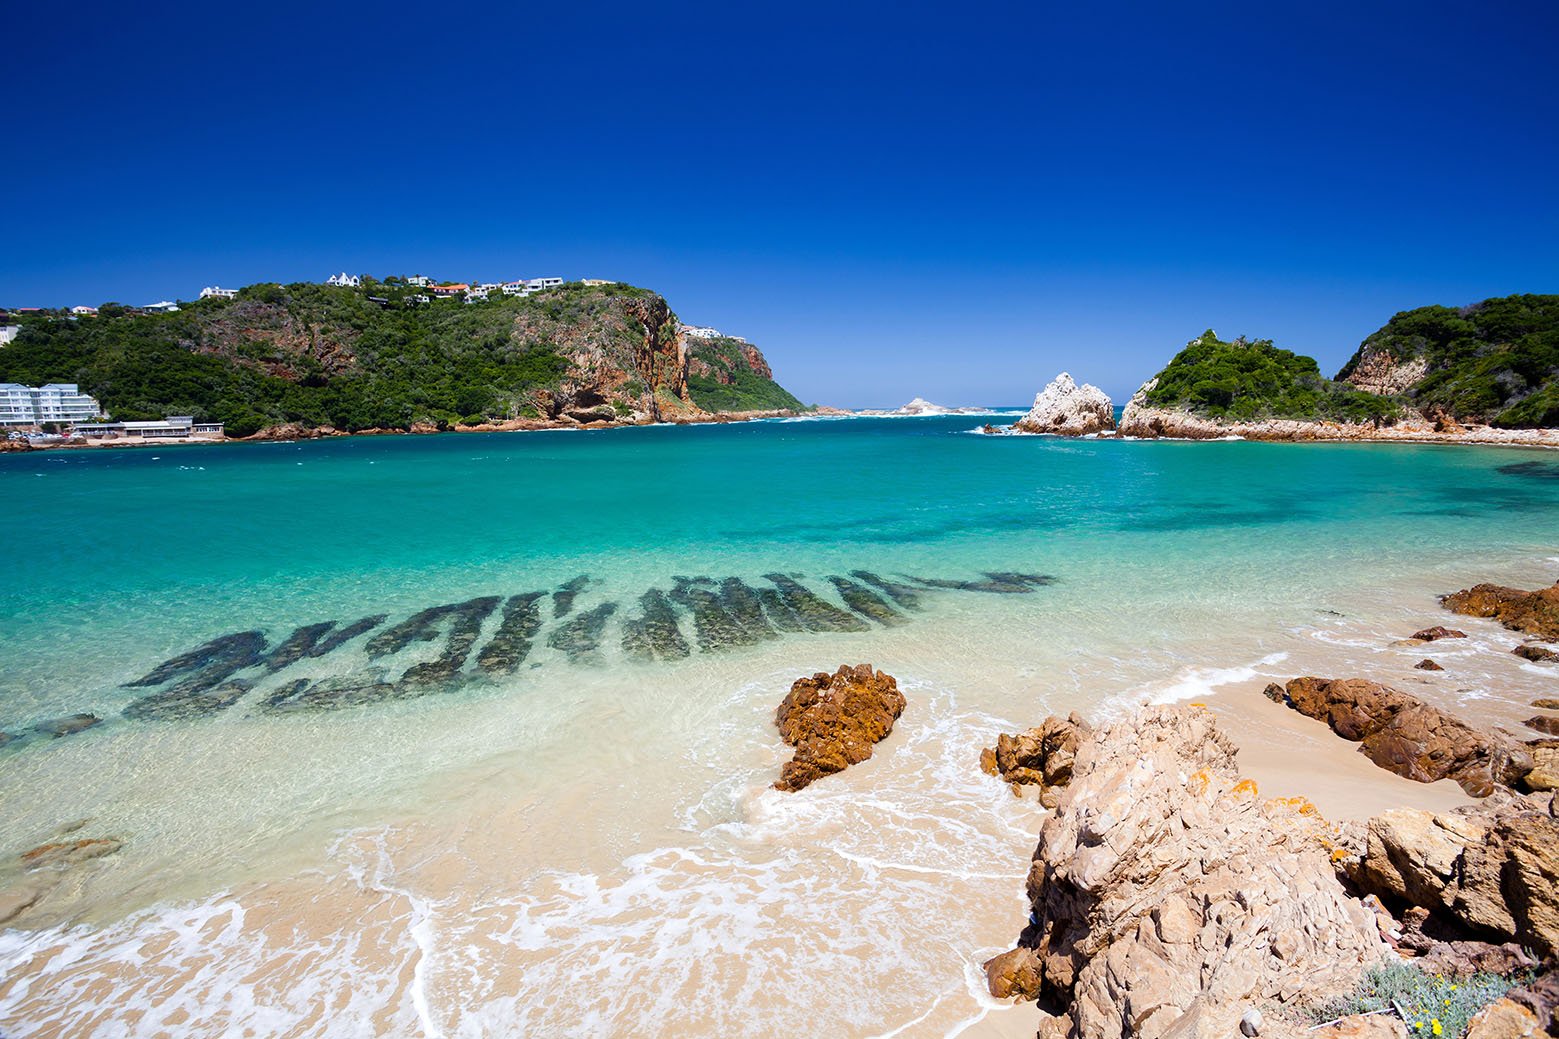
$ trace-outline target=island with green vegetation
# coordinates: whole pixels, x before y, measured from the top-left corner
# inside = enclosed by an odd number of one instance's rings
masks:
[[[194,300],[169,313],[105,303],[94,317],[75,317],[61,310],[22,314],[17,338],[0,352],[0,381],[32,385],[73,381],[121,421],[184,414],[225,423],[228,436],[309,435],[324,432],[509,428],[709,420],[734,413],[803,411],[802,403],[776,383],[762,352],[749,344],[688,336],[665,300],[653,291],[620,283],[570,283],[527,295],[494,294],[488,299],[439,298],[404,280],[364,278],[359,286],[262,283],[240,289],[235,297]]]
[[[1548,442],[1559,423],[1559,296],[1516,295],[1458,308],[1433,306],[1400,313],[1366,339],[1334,379],[1325,378],[1312,358],[1276,347],[1269,339],[1219,339],[1211,329],[1194,339],[1135,394],[1121,416],[1121,435],[1202,439],[1231,436],[1265,439],[1413,439],[1455,437],[1491,442]]]
[[[1337,377],[1361,389],[1393,396],[1425,414],[1442,414],[1460,423],[1479,423],[1506,428],[1559,427],[1559,295],[1528,295],[1495,298],[1465,307],[1427,306],[1396,314],[1386,325],[1365,339]]]

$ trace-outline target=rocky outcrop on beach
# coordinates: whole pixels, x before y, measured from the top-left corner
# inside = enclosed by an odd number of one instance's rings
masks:
[[[1423,629],[1416,632],[1410,637],[1415,640],[1426,642],[1431,642],[1443,639],[1462,639],[1467,637],[1465,633],[1459,630],[1449,629],[1442,626],[1435,626]]]
[[[1532,591],[1485,583],[1444,596],[1441,601],[1446,608],[1458,614],[1494,619],[1507,628],[1550,641],[1559,641],[1559,584]]]
[[[12,865],[0,870],[0,926],[35,921],[39,914],[45,912],[49,897],[59,890],[68,891],[78,885],[86,871],[96,867],[97,861],[118,852],[124,845],[118,838],[81,836],[87,819],[65,825],[46,841],[21,853]]]
[[[775,788],[784,791],[799,791],[818,779],[871,758],[874,745],[888,735],[907,704],[893,677],[866,664],[841,666],[833,675],[823,672],[796,680],[776,712],[776,724],[784,741],[795,748],[794,758],[783,766]]]
[[[1360,743],[1360,751],[1378,765],[1406,778],[1425,783],[1450,778],[1473,797],[1488,797],[1497,787],[1524,788],[1534,765],[1530,748],[1504,733],[1478,731],[1462,721],[1403,692],[1365,679],[1330,679],[1301,676],[1284,685],[1270,684],[1264,692],[1268,698],[1327,724],[1341,737]]]
[[[1047,1039],[1234,1035],[1251,1010],[1324,1000],[1351,990],[1363,970],[1388,955],[1373,912],[1346,894],[1329,860],[1335,832],[1304,800],[1264,800],[1235,767],[1235,749],[1204,708],[1152,708],[1088,736],[1077,749],[1070,782],[1043,826],[1027,882],[1033,916],[1016,949],[987,962],[987,979],[995,996],[1033,998],[1057,1015],[1043,1021],[1039,1034]]]
[[[1040,725],[1017,734],[999,734],[995,747],[982,749],[980,760],[982,770],[1011,784],[1014,793],[1020,795],[1024,786],[1037,786],[1041,804],[1050,809],[1058,803],[1061,789],[1072,779],[1075,755],[1081,739],[1091,732],[1091,726],[1074,712],[1069,718],[1049,717]]]
[[[1014,430],[1030,433],[1044,433],[1068,436],[1081,436],[1115,429],[1113,406],[1108,396],[1100,389],[1090,384],[1077,385],[1068,372],[1062,372],[1037,395],[1028,414],[1014,424]]]
[[[1552,793],[1524,795],[1503,791],[1476,804],[1442,813],[1405,809],[1384,812],[1369,821],[1365,856],[1349,877],[1362,892],[1375,894],[1389,905],[1419,907],[1429,915],[1419,927],[1443,935],[1516,945],[1547,957],[1559,952],[1559,809]]]

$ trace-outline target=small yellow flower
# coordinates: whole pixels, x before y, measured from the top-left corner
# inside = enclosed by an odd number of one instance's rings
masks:
[[[1432,1019],[1432,1031],[1433,1035],[1438,1036],[1442,1035],[1442,1027],[1438,1018]]]
[[[1451,1000],[1448,998],[1444,1000],[1444,1005],[1448,1007],[1451,1005]]]

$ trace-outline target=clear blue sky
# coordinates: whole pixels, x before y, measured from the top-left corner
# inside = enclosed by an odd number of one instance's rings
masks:
[[[947,403],[1023,401],[1063,367],[1122,399],[1201,329],[1269,337],[1335,370],[1364,336],[1402,308],[1559,288],[1559,5],[1552,3],[1054,4],[1018,3],[707,5],[15,5],[7,11],[3,80],[10,126],[0,176],[6,213],[0,245],[0,303],[21,306],[190,298],[204,285],[319,279],[337,270],[495,279],[546,274],[618,278],[662,291],[683,319],[745,335],[764,348],[783,383],[809,402],[891,406],[918,394]]]

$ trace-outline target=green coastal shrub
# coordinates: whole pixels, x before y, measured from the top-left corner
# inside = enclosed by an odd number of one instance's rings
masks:
[[[1327,419],[1360,422],[1393,420],[1400,412],[1399,403],[1323,378],[1314,359],[1275,347],[1270,339],[1221,341],[1211,329],[1189,343],[1158,376],[1155,388],[1147,394],[1147,403],[1158,408],[1179,408],[1211,418],[1235,421],[1255,421],[1268,418]]]
[[[1507,977],[1484,973],[1467,976],[1431,975],[1409,963],[1394,962],[1370,970],[1354,993],[1341,999],[1313,1008],[1310,1016],[1317,1023],[1356,1014],[1401,1010],[1410,1036],[1419,1039],[1457,1039],[1464,1034],[1472,1017],[1512,988],[1532,980],[1530,973]]]
[[[1525,295],[1494,298],[1463,308],[1429,306],[1396,314],[1387,324],[1367,338],[1338,374],[1344,380],[1356,369],[1367,352],[1386,352],[1398,362],[1421,357],[1427,365],[1426,375],[1407,391],[1413,405],[1421,409],[1437,406],[1462,419],[1479,420],[1506,427],[1552,426],[1559,422],[1554,409],[1555,384],[1559,381],[1559,295]]]

